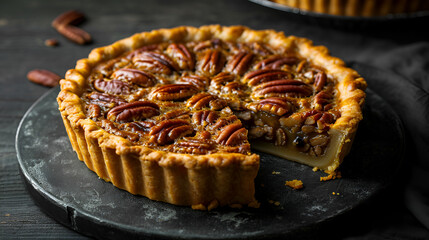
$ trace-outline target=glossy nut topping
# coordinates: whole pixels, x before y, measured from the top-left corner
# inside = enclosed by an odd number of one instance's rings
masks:
[[[94,121],[104,130],[129,140],[136,144],[145,146],[158,150],[188,154],[204,154],[222,152],[250,153],[249,138],[269,141],[278,146],[285,146],[292,142],[300,151],[318,156],[323,154],[330,139],[327,133],[330,127],[340,117],[336,104],[335,80],[322,69],[309,61],[300,57],[298,53],[275,48],[256,42],[241,43],[229,42],[218,39],[190,42],[169,42],[144,46],[107,61],[94,69],[89,78],[89,85],[82,97],[85,104],[85,112],[88,118]]]

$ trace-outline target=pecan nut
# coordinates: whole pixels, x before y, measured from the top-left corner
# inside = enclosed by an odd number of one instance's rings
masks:
[[[154,85],[156,81],[155,77],[150,74],[146,72],[135,69],[131,69],[123,68],[125,69],[120,69],[114,72],[111,77],[114,79],[119,80],[124,80],[129,81],[142,87],[150,87]]]
[[[132,90],[131,89],[130,85],[126,83],[119,80],[110,80],[98,79],[94,81],[94,88],[99,91],[102,92],[110,94],[119,95],[124,95],[128,94]]]
[[[317,91],[321,91],[325,85],[327,81],[327,76],[324,72],[320,72],[315,75],[314,86],[315,90]]]
[[[84,14],[75,10],[71,10],[61,14],[52,21],[51,25],[55,28],[56,28],[61,25],[70,25],[70,24],[74,25],[78,24],[84,20],[85,18]]]
[[[120,105],[113,108],[107,113],[107,118],[112,121],[120,122],[124,122],[139,121],[145,119],[150,118],[154,116],[159,115],[159,108],[157,104],[149,101],[137,101]]]
[[[226,66],[226,70],[232,73],[240,75],[244,74],[249,68],[252,60],[253,58],[253,54],[242,51],[233,56]]]
[[[187,107],[197,110],[207,107],[209,107],[213,110],[218,110],[224,108],[227,104],[228,103],[224,100],[220,99],[216,96],[212,95],[208,93],[199,93],[190,98],[187,102]]]
[[[151,128],[149,133],[150,137],[149,142],[154,143],[160,145],[165,145],[174,141],[179,138],[193,133],[193,129],[189,122],[185,120],[179,119],[171,119],[162,121],[158,124]]]
[[[295,57],[291,56],[292,57],[277,56],[273,56],[259,62],[255,67],[256,69],[269,68],[274,69],[278,69],[282,67],[284,65],[291,65],[295,64],[299,62],[299,59]]]
[[[92,100],[90,101],[104,107],[112,107],[112,103],[114,105],[119,105],[127,103],[125,100],[119,97],[113,96],[108,94],[96,92],[92,92],[91,94],[87,95],[88,99]]]
[[[27,73],[27,77],[30,81],[44,86],[51,87],[57,86],[59,82],[61,78],[61,77],[54,73],[50,71],[41,69],[36,69]]]
[[[91,42],[92,40],[91,35],[87,32],[75,26],[71,25],[59,25],[56,29],[57,31],[68,39],[78,44],[83,45]]]
[[[164,85],[157,88],[150,93],[150,98],[153,99],[165,101],[178,100],[187,98],[193,95],[199,91],[194,85],[184,84],[170,84],[168,85]]]
[[[204,55],[200,63],[199,67],[202,72],[209,75],[214,75],[220,72],[225,64],[225,60],[223,54],[218,50],[208,50]]]
[[[192,55],[185,45],[181,44],[171,43],[168,47],[166,51],[176,62],[181,69],[186,70],[193,70],[195,65],[195,61]]]
[[[206,88],[209,82],[209,79],[203,76],[195,75],[188,75],[186,76],[182,76],[178,81],[178,83],[183,83],[193,85],[199,89],[202,90]]]
[[[176,152],[191,154],[207,154],[209,151],[214,149],[216,145],[212,140],[196,139],[187,139],[179,141],[174,145],[173,150]]]
[[[188,119],[190,111],[189,110],[181,109],[176,109],[165,113],[165,114],[160,117],[160,120],[175,119]]]
[[[285,80],[279,80],[263,83],[256,87],[254,92],[256,96],[290,96],[288,95],[297,96],[308,96],[312,94],[312,88],[307,85],[303,82],[296,80],[287,79]]]
[[[284,98],[273,97],[260,100],[257,104],[253,104],[248,108],[250,108],[255,111],[262,111],[270,113],[278,116],[282,116],[287,113],[291,111],[292,107],[292,104]]]
[[[143,69],[157,73],[169,75],[174,71],[178,71],[179,69],[175,62],[170,59],[167,55],[160,53],[148,51],[143,51],[145,52],[138,53],[134,56],[132,60],[135,65],[139,68],[143,68]]]
[[[247,130],[243,127],[241,123],[233,123],[223,128],[216,140],[217,143],[224,145],[228,145],[232,146],[241,144],[242,143],[246,140],[247,140]]]
[[[292,78],[292,74],[286,71],[275,69],[261,69],[259,70],[252,71],[246,74],[243,79],[244,83],[246,83],[250,86],[256,86],[262,83],[271,81],[276,80],[284,79],[288,79]]]
[[[196,125],[201,126],[205,126],[205,125],[214,123],[217,119],[218,118],[218,114],[216,112],[208,110],[203,110],[205,111],[199,111],[194,113],[192,117],[192,122]]]
[[[218,48],[218,47],[222,46],[223,43],[222,40],[218,39],[213,39],[205,41],[204,41],[197,44],[193,49],[196,52],[204,50],[209,48],[214,49]]]
[[[287,142],[287,136],[284,130],[280,128],[278,128],[275,133],[275,145],[278,146],[285,146]]]
[[[229,82],[233,82],[235,80],[235,76],[229,73],[223,72],[221,72],[214,77],[212,78],[210,83],[211,87],[212,88],[216,90],[220,90],[222,86]]]
[[[313,99],[314,108],[318,110],[320,110],[324,109],[324,106],[330,103],[332,98],[332,95],[328,92],[325,90],[323,90],[316,94]]]

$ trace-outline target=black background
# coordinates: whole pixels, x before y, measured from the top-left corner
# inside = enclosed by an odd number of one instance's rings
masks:
[[[243,0],[235,1],[222,0],[214,1],[100,1],[15,1],[0,1],[0,238],[78,239],[85,237],[66,228],[44,214],[34,203],[26,190],[19,174],[14,142],[17,126],[28,107],[48,89],[30,82],[26,79],[27,72],[36,68],[48,69],[63,76],[68,69],[73,68],[77,59],[86,57],[92,48],[105,45],[139,32],[182,25],[198,26],[208,24],[235,25],[240,24],[256,29],[273,29],[293,35],[312,39],[316,45],[323,45],[329,48],[332,55],[348,61],[356,61],[383,69],[391,74],[400,75],[404,81],[398,81],[394,77],[390,82],[369,86],[392,104],[402,118],[407,131],[407,156],[401,174],[388,191],[356,212],[348,216],[344,221],[326,226],[320,237],[356,239],[429,239],[429,232],[425,226],[429,226],[429,222],[425,212],[429,212],[424,202],[427,195],[427,180],[429,123],[429,39],[427,33],[428,19],[414,19],[403,22],[395,21],[355,22],[344,24],[338,20],[332,20],[296,17]],[[80,26],[90,33],[94,40],[92,44],[83,46],[77,45],[60,36],[49,24],[58,14],[75,8],[85,13],[88,19]],[[49,38],[57,38],[61,45],[54,48],[45,46],[44,41]]]

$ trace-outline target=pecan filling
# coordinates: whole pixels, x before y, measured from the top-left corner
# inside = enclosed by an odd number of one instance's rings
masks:
[[[190,154],[205,154],[219,152],[232,152],[250,154],[249,139],[261,139],[277,146],[291,146],[303,153],[318,157],[325,153],[331,137],[328,132],[331,125],[340,117],[335,102],[336,95],[335,82],[325,71],[303,58],[296,52],[287,52],[283,49],[275,49],[256,43],[239,43],[222,41],[217,39],[199,42],[167,43],[146,46],[99,65],[92,72],[89,78],[89,85],[82,97],[86,105],[86,115],[102,128],[110,133],[123,137],[139,145],[146,146],[157,150]]]

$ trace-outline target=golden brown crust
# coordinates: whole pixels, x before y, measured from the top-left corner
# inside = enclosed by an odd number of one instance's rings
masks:
[[[409,13],[421,11],[427,11],[429,8],[429,3],[424,0],[345,0],[341,1],[335,0],[270,0],[273,2],[305,11],[342,16],[365,17],[385,16],[389,14],[394,14]]]
[[[162,29],[137,34],[108,46],[92,50],[88,58],[79,60],[75,68],[68,71],[65,78],[61,82],[61,91],[57,99],[63,120],[74,150],[78,153],[79,159],[85,162],[87,166],[105,180],[110,181],[116,186],[135,194],[140,194],[152,199],[180,205],[191,205],[197,209],[210,209],[219,205],[243,205],[258,206],[254,196],[254,188],[253,181],[259,169],[259,156],[255,154],[228,153],[216,153],[204,155],[183,154],[156,150],[143,146],[136,145],[126,139],[109,133],[96,124],[93,120],[86,118],[81,97],[87,84],[86,80],[95,66],[100,63],[146,45],[165,42],[201,41],[216,38],[227,41],[240,42],[260,42],[279,49],[294,49],[315,64],[323,67],[329,75],[338,82],[338,96],[341,116],[331,128],[344,132],[347,137],[356,131],[358,123],[362,118],[361,107],[364,100],[366,83],[355,71],[345,67],[344,61],[329,55],[326,47],[315,47],[309,40],[292,36],[288,37],[272,30],[255,31],[242,26],[223,27],[218,25],[211,25],[198,28],[184,26],[171,29]],[[342,158],[335,163],[334,170],[344,156],[338,156]]]

